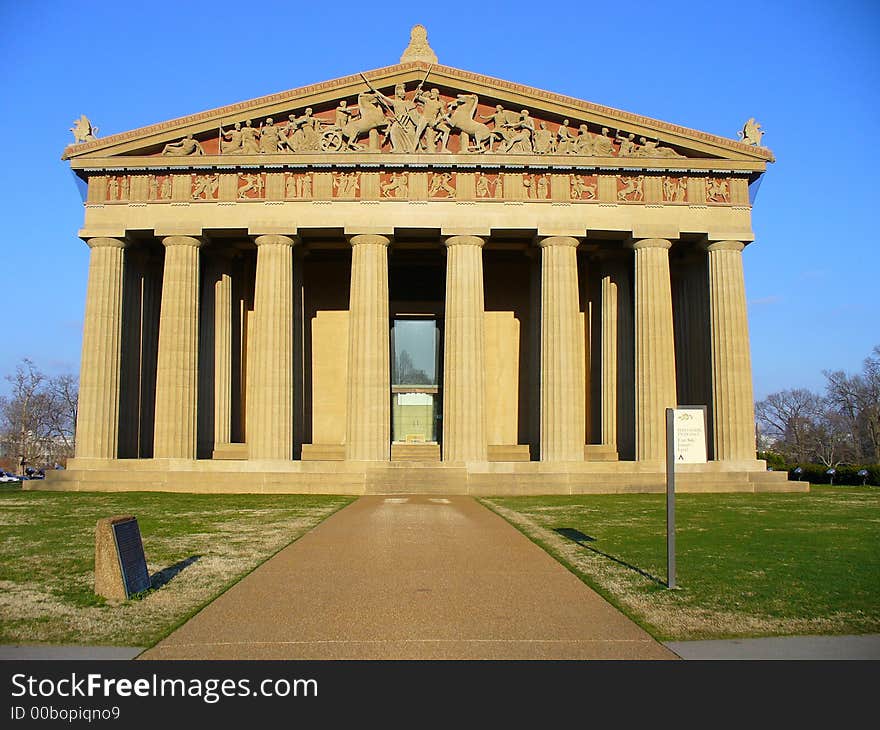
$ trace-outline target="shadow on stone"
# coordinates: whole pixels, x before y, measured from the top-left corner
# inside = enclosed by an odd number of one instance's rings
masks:
[[[665,581],[617,557],[597,549],[588,544],[596,539],[573,528],[554,528],[554,531],[561,536],[574,542],[582,547],[610,560],[630,570],[634,571],[653,582],[665,587],[666,585]]]
[[[157,572],[151,576],[151,588],[156,589],[160,588],[169,582],[183,570],[187,567],[201,558],[201,555],[193,555],[170,566],[162,570]]]

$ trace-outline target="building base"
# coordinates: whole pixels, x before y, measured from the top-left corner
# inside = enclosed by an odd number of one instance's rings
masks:
[[[377,494],[423,493],[434,494],[467,494],[477,496],[544,495],[623,493],[656,493],[666,491],[666,477],[663,463],[614,461],[557,463],[533,462],[477,462],[457,465],[434,461],[347,462],[337,461],[176,460],[170,459],[121,460],[98,460],[73,459],[67,470],[50,472],[45,480],[24,482],[22,488],[63,491],[159,491],[189,493],[238,493]],[[676,472],[676,492],[808,492],[809,483],[789,481],[785,472],[767,471],[764,461],[713,462],[703,465],[681,465]]]

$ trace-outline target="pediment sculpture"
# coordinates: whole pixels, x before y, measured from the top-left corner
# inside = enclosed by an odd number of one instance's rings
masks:
[[[659,141],[624,130],[592,126],[585,122],[555,121],[525,109],[508,109],[503,105],[482,103],[477,94],[442,90],[426,86],[431,69],[411,91],[399,82],[387,93],[375,87],[362,75],[366,88],[358,94],[354,105],[345,99],[327,104],[321,110],[310,107],[290,113],[284,121],[269,116],[257,122],[247,118],[219,124],[216,137],[188,135],[177,141],[166,144],[159,154],[166,156],[288,154],[366,151],[412,154],[494,154],[565,155],[636,158],[680,158],[684,155]]]

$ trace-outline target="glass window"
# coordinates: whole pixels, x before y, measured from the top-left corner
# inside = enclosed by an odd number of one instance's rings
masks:
[[[394,321],[393,332],[394,350],[392,379],[393,385],[407,385],[438,386],[437,347],[438,334],[436,320],[403,320],[399,319]]]
[[[410,443],[437,442],[440,426],[441,397],[439,391],[439,330],[435,319],[394,319],[392,332],[392,441]]]

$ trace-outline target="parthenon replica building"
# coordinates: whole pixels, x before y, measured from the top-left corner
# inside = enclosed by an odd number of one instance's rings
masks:
[[[85,222],[79,234],[90,250],[76,453],[67,470],[53,473],[45,488],[269,492],[529,494],[659,490],[665,480],[665,408],[679,404],[708,406],[708,464],[681,466],[677,485],[684,490],[786,490],[786,479],[756,459],[752,385],[742,251],[753,239],[750,194],[773,158],[752,119],[736,141],[439,64],[419,25],[398,64],[97,139],[86,116],[79,119],[64,157],[84,184]]]

